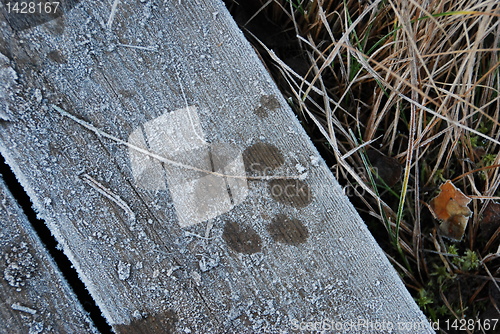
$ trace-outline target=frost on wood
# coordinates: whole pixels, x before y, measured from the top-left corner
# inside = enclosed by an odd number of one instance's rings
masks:
[[[96,332],[73,293],[52,261],[49,255],[21,210],[17,205],[0,178],[0,252],[1,256],[0,267],[0,272],[4,274],[0,278],[0,293],[4,305],[0,314],[0,333],[40,333],[44,332],[73,333],[92,333]]]
[[[13,107],[12,104],[13,96],[15,92],[15,85],[18,78],[16,73],[10,65],[10,60],[1,53],[0,54],[0,120],[9,120],[9,110]]]
[[[29,251],[27,243],[23,242],[18,245],[12,246],[10,252],[4,253],[4,259],[7,265],[4,271],[4,279],[13,287],[21,287],[25,285],[27,280],[34,276],[37,264],[31,253]]]

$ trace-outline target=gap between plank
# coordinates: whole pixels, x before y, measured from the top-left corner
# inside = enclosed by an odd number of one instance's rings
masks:
[[[89,316],[94,325],[100,333],[104,334],[113,333],[111,327],[107,322],[103,316],[100,309],[90,295],[84,284],[79,277],[71,262],[62,251],[57,248],[58,243],[46,225],[45,222],[37,218],[32,206],[30,199],[10,168],[5,162],[4,158],[0,154],[0,172],[7,187],[23,211],[35,232],[41,240],[46,249],[54,261],[59,271],[60,271],[85,311]]]

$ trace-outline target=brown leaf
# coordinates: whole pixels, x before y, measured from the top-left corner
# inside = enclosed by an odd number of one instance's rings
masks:
[[[500,203],[495,202],[491,201],[487,206],[484,211],[482,216],[482,220],[479,221],[480,230],[479,237],[487,240],[491,237],[500,226]]]
[[[430,206],[435,215],[438,219],[443,220],[439,228],[442,235],[454,240],[461,240],[468,222],[469,217],[472,213],[467,206],[470,202],[472,200],[454,186],[452,182],[449,180],[440,186],[441,192],[434,198],[430,201]]]
[[[401,178],[402,171],[402,167],[398,160],[394,158],[388,157],[375,150],[368,150],[367,153],[369,159],[374,169],[375,174],[376,174],[390,187],[394,186]]]

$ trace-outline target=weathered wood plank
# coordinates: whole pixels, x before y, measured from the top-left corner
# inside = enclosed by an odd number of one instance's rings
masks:
[[[25,30],[11,31],[12,24],[2,26],[3,75],[9,77],[5,96],[7,122],[0,124],[0,150],[30,196],[35,207],[74,264],[93,297],[116,332],[276,332],[293,330],[300,321],[332,321],[348,327],[351,321],[387,321],[397,329],[397,322],[425,323],[425,319],[326,166],[256,56],[220,1],[119,2],[114,15],[102,2],[84,0],[55,20]],[[381,332],[362,327],[350,327],[350,332]],[[275,175],[273,180],[258,179],[264,175]],[[432,333],[426,325],[419,332]]]
[[[12,195],[7,189],[0,177],[0,252],[1,256],[0,267],[0,333],[97,333],[90,320],[54,263]]]

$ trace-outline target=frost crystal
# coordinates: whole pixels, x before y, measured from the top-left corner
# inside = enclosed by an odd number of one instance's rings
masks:
[[[131,264],[125,262],[119,261],[117,268],[118,270],[118,276],[120,280],[125,280],[129,278],[130,277],[131,265]]]
[[[317,167],[319,166],[319,157],[315,156],[310,155],[312,156],[310,156],[311,164],[312,166]]]
[[[4,279],[8,282],[10,286],[17,287],[21,287],[25,285],[25,281],[33,276],[37,265],[35,260],[29,251],[27,244],[23,242],[20,245],[12,247],[10,252],[6,253],[4,256],[7,265],[4,271]]]

